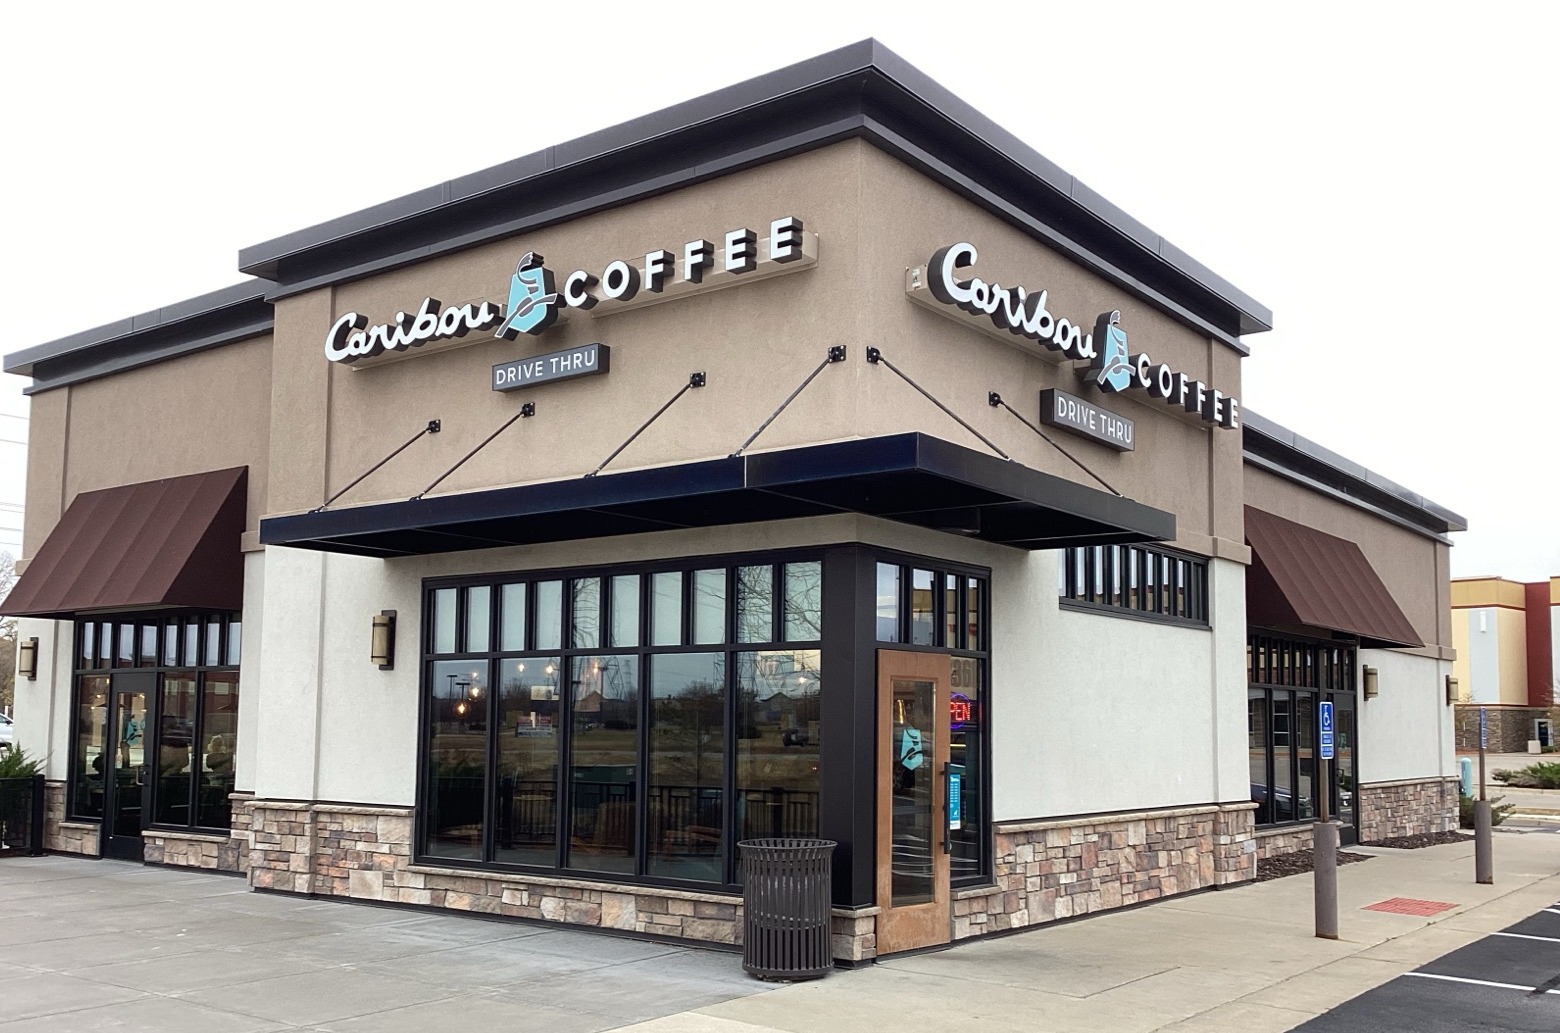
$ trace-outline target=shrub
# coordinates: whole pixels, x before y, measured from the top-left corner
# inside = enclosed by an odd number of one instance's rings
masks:
[[[20,746],[14,746],[0,754],[0,778],[10,778],[31,777],[42,771],[42,762],[27,755]]]
[[[1476,798],[1459,793],[1459,824],[1462,829],[1473,829],[1475,825],[1474,812]],[[1503,797],[1497,797],[1491,800],[1492,825],[1497,826],[1503,823],[1516,809],[1516,804],[1502,804]]]
[[[1494,772],[1492,776],[1494,780],[1515,788],[1560,789],[1560,762],[1538,762],[1516,771],[1502,770]]]

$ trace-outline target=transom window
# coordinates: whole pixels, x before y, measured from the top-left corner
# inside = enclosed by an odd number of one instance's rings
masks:
[[[1116,545],[1066,548],[1059,564],[1058,590],[1063,604],[1071,608],[1092,609],[1107,613],[1125,613],[1153,619],[1208,626],[1209,620],[1207,559],[1158,548],[1135,545]]]
[[[456,863],[565,869],[586,873],[729,885],[739,881],[734,842],[760,836],[816,836],[818,821],[821,670],[822,566],[814,557],[780,561],[697,563],[430,582],[425,594],[424,727],[420,854]]]

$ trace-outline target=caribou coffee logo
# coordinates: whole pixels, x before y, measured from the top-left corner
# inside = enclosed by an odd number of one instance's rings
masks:
[[[1200,416],[1203,421],[1232,429],[1239,426],[1239,402],[1221,391],[1155,360],[1146,352],[1131,355],[1119,310],[1099,315],[1092,333],[1084,333],[1080,324],[1051,312],[1048,290],[1031,291],[1022,286],[1006,287],[975,275],[962,280],[959,273],[973,266],[978,256],[975,246],[966,241],[939,248],[931,257],[926,268],[926,284],[936,301],[991,323],[997,330],[1035,342],[1065,359],[1087,361],[1087,379],[1107,394],[1139,389],[1151,397]]]
[[[626,305],[640,298],[642,291],[657,298],[715,288],[804,266],[815,260],[816,237],[805,233],[801,218],[785,217],[771,221],[767,238],[761,240],[757,231],[743,227],[725,232],[720,245],[703,238],[684,243],[679,254],[663,248],[647,252],[641,262],[618,259],[608,263],[599,275],[581,268],[564,277],[561,291],[541,254],[528,251],[519,261],[510,280],[507,307],[484,301],[445,308],[439,300],[428,296],[415,312],[399,311],[391,322],[373,325],[359,312],[347,312],[335,321],[324,340],[325,357],[332,362],[350,364],[388,352],[417,348],[433,342],[464,337],[473,331],[494,328],[494,336],[507,339],[540,334],[556,323],[565,309],[593,310],[599,303]]]

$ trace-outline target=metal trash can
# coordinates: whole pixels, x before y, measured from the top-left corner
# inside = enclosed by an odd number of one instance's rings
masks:
[[[767,838],[738,842],[744,881],[744,970],[759,979],[792,981],[824,977],[833,967],[830,924],[831,860],[836,842],[818,839]]]

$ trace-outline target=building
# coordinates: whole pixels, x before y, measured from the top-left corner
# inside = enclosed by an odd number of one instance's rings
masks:
[[[39,648],[17,691],[25,728],[47,728],[53,849],[241,872],[255,888],[467,910],[729,944],[740,934],[738,840],[780,834],[834,839],[834,945],[843,963],[1253,878],[1258,858],[1302,845],[1322,804],[1362,840],[1447,828],[1454,822],[1447,553],[1458,516],[1241,407],[1241,366],[1270,312],[869,40],[597,134],[241,251],[242,285],[9,355],[5,369],[33,379],[25,570],[6,605]],[[1324,780],[1318,753],[1330,735],[1338,757]]]
[[[1529,584],[1493,577],[1457,578],[1451,585],[1453,633],[1457,658],[1453,667],[1458,689],[1456,746],[1461,750],[1478,750],[1480,712],[1485,714],[1487,747],[1492,752],[1525,753],[1532,742],[1544,747],[1554,744],[1553,732],[1560,723],[1560,666],[1553,644],[1560,635],[1560,576]]]

